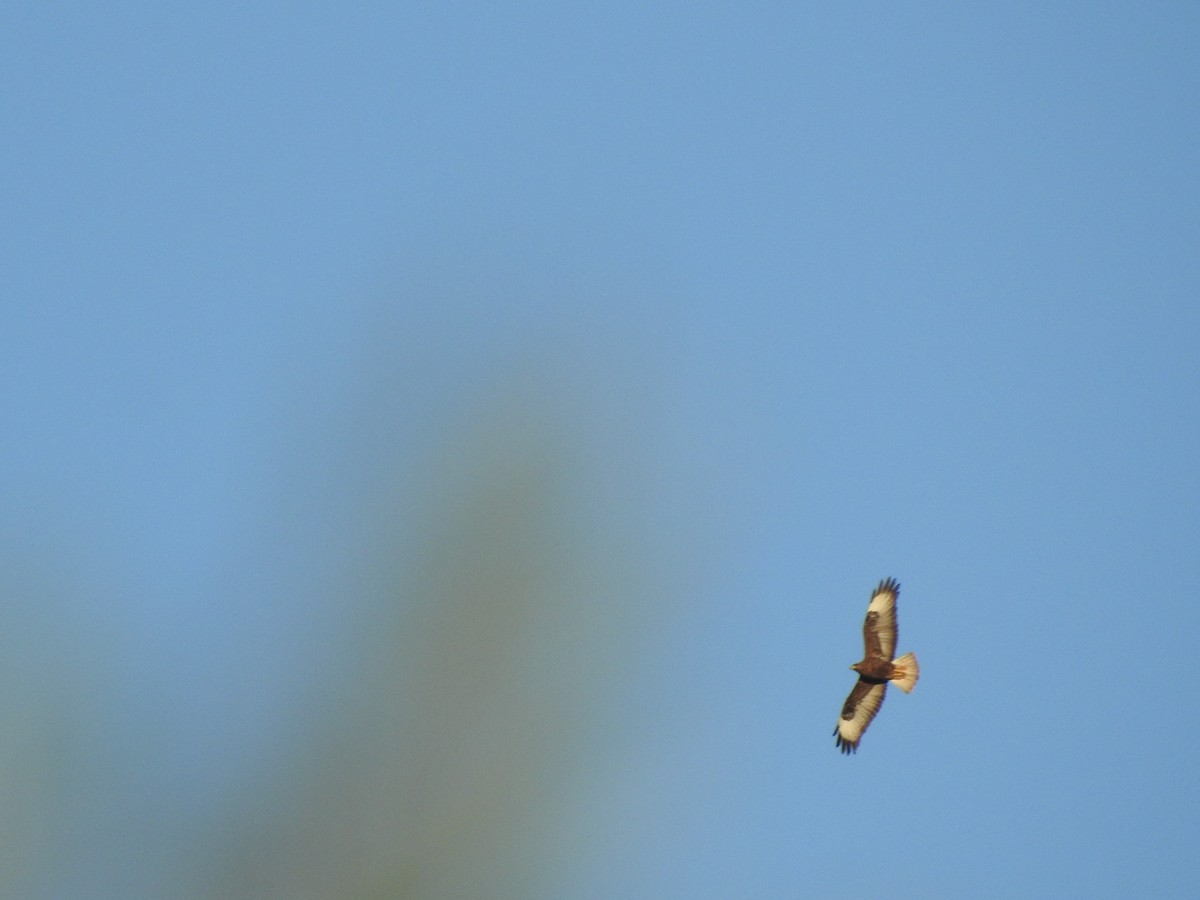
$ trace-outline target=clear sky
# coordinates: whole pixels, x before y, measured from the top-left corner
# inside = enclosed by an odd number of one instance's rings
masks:
[[[1043,897],[1200,896],[1200,731],[1193,705],[1190,572],[1200,547],[1200,53],[1200,14],[1189,4],[895,4],[235,3],[7,3],[0,15],[0,553],[0,893],[7,897]],[[861,623],[871,589],[885,575],[900,579],[900,649],[917,651],[923,678],[909,697],[893,690],[855,757],[838,754],[831,733],[861,651]]]

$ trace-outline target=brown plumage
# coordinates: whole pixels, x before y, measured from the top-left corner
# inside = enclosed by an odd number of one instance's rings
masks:
[[[894,683],[908,694],[914,688],[919,676],[919,668],[915,654],[908,653],[897,659],[893,659],[898,636],[896,606],[900,585],[893,577],[880,582],[870,600],[864,626],[864,658],[850,667],[859,673],[859,679],[845,702],[835,732],[837,747],[845,754],[856,752],[861,739],[882,704],[889,682]]]

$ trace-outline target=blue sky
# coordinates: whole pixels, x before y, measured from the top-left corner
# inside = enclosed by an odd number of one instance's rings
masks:
[[[1196,896],[1200,771],[1189,705],[1187,576],[1199,539],[1200,170],[1196,165],[1199,14],[1179,4],[874,5],[829,11],[798,4],[336,6],[216,3],[202,5],[11,4],[0,15],[5,140],[0,143],[0,512],[4,543],[0,758],[7,896],[153,896],[888,897]],[[910,697],[894,691],[855,758],[838,755],[832,737],[871,588],[889,574],[902,581],[900,647],[921,657],[923,679]]]

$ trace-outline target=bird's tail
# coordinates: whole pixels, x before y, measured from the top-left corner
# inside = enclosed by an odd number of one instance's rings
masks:
[[[913,653],[910,652],[893,661],[893,675],[889,680],[907,693],[912,691],[919,678],[919,667],[917,659]]]

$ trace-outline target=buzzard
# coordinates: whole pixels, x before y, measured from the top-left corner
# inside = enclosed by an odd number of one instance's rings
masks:
[[[856,752],[861,739],[883,702],[889,680],[907,693],[912,691],[919,677],[919,667],[915,655],[911,652],[893,660],[898,636],[895,605],[901,585],[892,577],[880,582],[872,595],[864,624],[864,658],[850,667],[859,673],[859,679],[845,702],[835,731],[837,747],[845,754]]]

